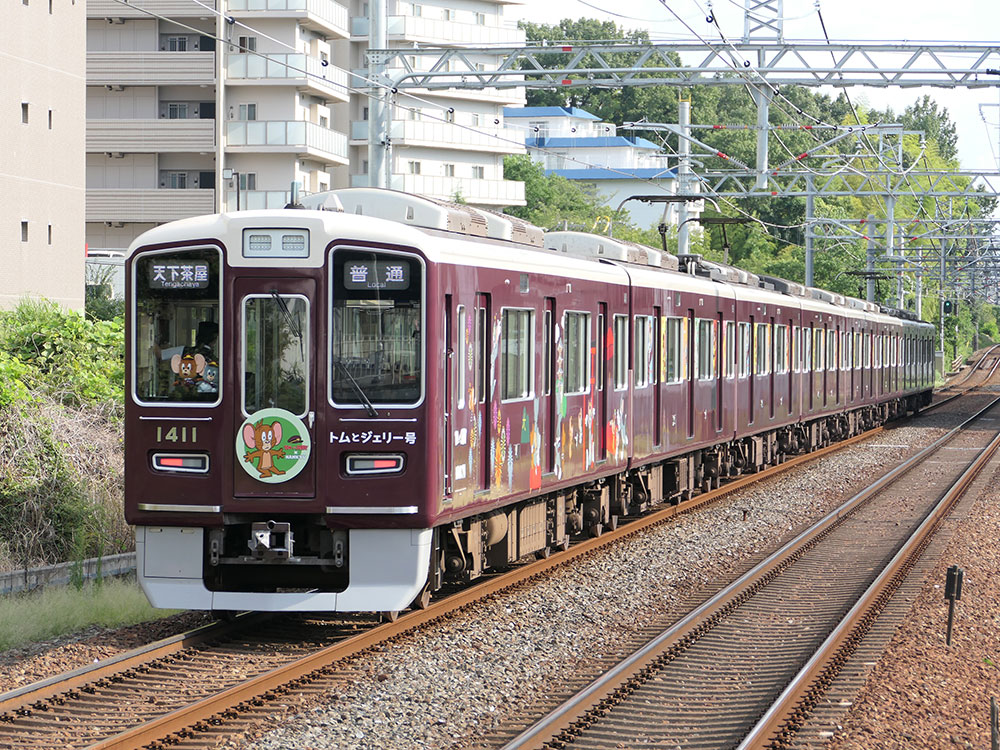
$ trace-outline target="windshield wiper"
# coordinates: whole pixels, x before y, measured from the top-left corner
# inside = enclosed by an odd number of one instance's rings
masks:
[[[334,359],[335,365],[339,367],[344,373],[362,402],[369,417],[377,418],[379,414],[363,389],[350,372],[346,365],[339,359]]]
[[[277,289],[271,289],[271,296],[276,302],[280,310],[286,321],[299,343],[300,349],[300,356],[304,357],[304,342],[301,327],[290,311],[284,299],[279,294]]]

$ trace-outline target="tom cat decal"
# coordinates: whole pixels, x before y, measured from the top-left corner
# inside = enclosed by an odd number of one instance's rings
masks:
[[[287,481],[302,471],[308,461],[311,450],[310,436],[303,422],[289,411],[276,408],[269,408],[257,412],[245,421],[236,435],[236,453],[240,464],[249,475],[260,481],[268,483],[279,483]]]

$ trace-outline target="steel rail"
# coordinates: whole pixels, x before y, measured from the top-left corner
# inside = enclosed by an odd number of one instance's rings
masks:
[[[649,669],[666,655],[682,650],[705,630],[751,596],[756,589],[779,573],[862,504],[909,471],[931,454],[942,448],[970,424],[1000,403],[999,396],[981,410],[917,453],[802,532],[756,566],[702,604],[645,645],[503,746],[502,750],[526,750],[543,747],[565,733],[572,733],[574,724],[579,721],[586,725],[585,715],[617,702],[616,695],[627,681]],[[1000,444],[1000,436],[993,442]]]
[[[1000,448],[1000,431],[947,491],[917,529],[853,607],[740,744],[736,750],[761,750],[785,747],[805,715],[810,712],[852,649],[851,643],[870,629],[874,621],[922,553],[930,537],[937,529],[943,519],[965,493],[972,482]]]

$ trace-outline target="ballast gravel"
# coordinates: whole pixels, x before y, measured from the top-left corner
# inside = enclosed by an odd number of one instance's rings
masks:
[[[562,569],[530,587],[496,597],[423,632],[407,636],[352,663],[353,676],[303,709],[289,709],[271,716],[270,729],[251,730],[245,737],[224,743],[225,750],[354,750],[482,747],[481,739],[507,720],[518,716],[580,667],[612,651],[617,644],[708,583],[720,579],[828,512],[917,448],[929,444],[951,426],[928,416],[917,425],[896,427],[844,451],[755,486],[583,560],[572,569]]]

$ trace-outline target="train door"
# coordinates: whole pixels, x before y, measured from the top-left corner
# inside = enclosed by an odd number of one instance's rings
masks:
[[[542,347],[543,377],[539,412],[545,425],[540,438],[544,447],[543,473],[549,474],[555,472],[555,441],[556,409],[555,388],[556,354],[555,329],[556,311],[554,298],[544,298]]]
[[[238,279],[235,286],[236,312],[236,355],[240,370],[235,382],[237,460],[234,466],[234,494],[239,497],[315,498],[316,471],[315,462],[308,459],[315,435],[315,413],[317,329],[316,286],[314,279],[262,278]],[[359,371],[354,377],[365,377]]]
[[[492,332],[490,294],[479,293],[477,297],[475,335],[476,383],[475,394],[477,402],[477,427],[479,431],[478,440],[480,451],[477,490],[488,490],[490,486],[490,478],[492,471],[492,464],[490,460],[491,422],[491,394]]]
[[[443,473],[443,493],[445,502],[451,502],[453,493],[454,459],[454,417],[456,413],[455,390],[456,361],[461,364],[461,355],[456,356],[456,351],[460,351],[456,338],[455,317],[452,306],[453,298],[451,294],[446,294],[444,307],[445,319],[445,385],[443,421],[444,450]]]
[[[608,306],[606,302],[600,302],[598,306],[596,366],[595,370],[596,374],[597,402],[598,419],[596,424],[597,460],[604,461],[607,457],[607,431],[608,369],[608,354],[609,328]],[[659,405],[657,401],[657,441],[659,433]]]
[[[685,322],[686,338],[686,352],[687,360],[685,370],[685,376],[687,380],[687,438],[694,437],[695,389],[695,381],[696,375],[694,367],[695,363],[695,342],[696,334],[694,309],[688,309],[688,318]]]
[[[715,385],[715,409],[716,415],[715,426],[716,432],[721,432],[723,428],[724,408],[724,380],[726,373],[725,359],[727,354],[725,342],[727,328],[723,318],[723,313],[719,312],[715,324],[715,365],[714,369]]]
[[[662,444],[662,427],[661,404],[663,383],[662,382],[660,361],[662,357],[662,308],[654,305],[653,328],[653,364],[651,376],[653,388],[653,445],[659,448]]]

